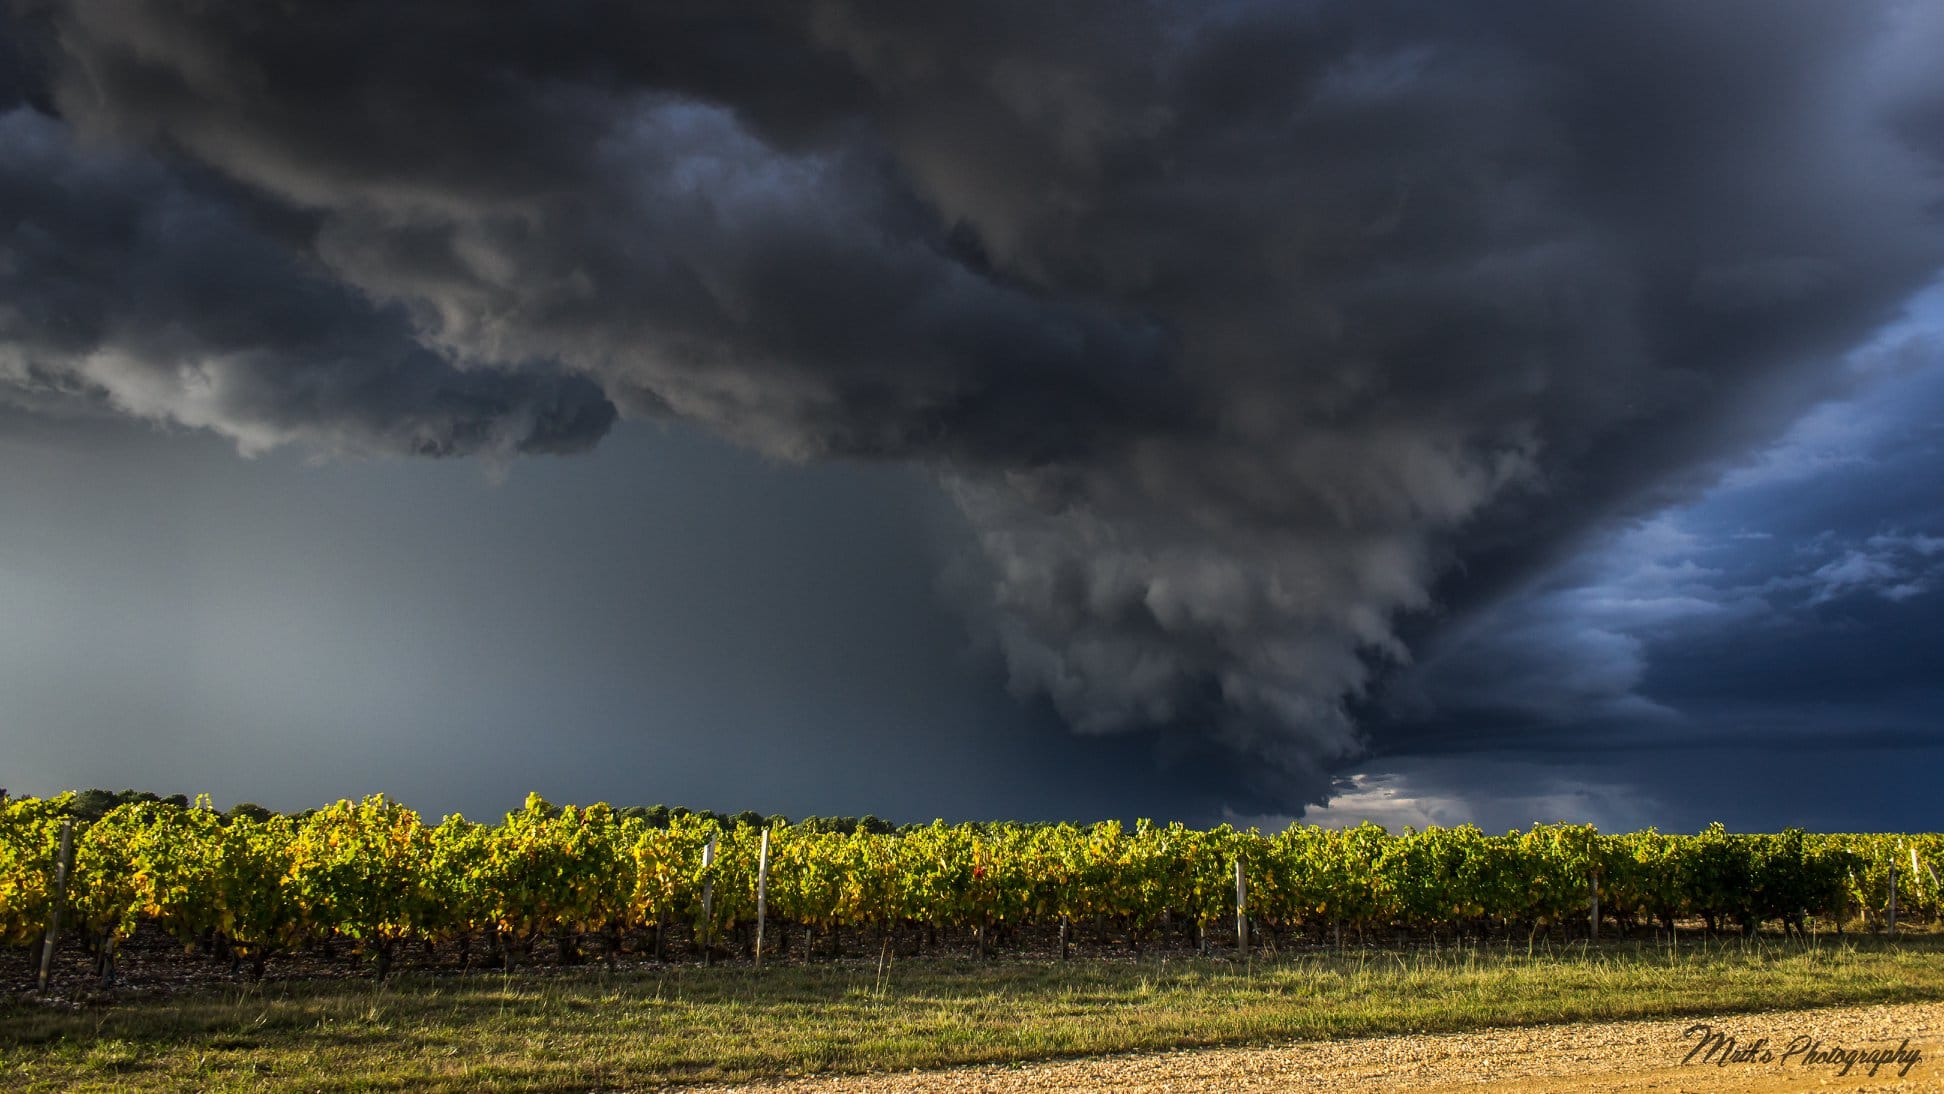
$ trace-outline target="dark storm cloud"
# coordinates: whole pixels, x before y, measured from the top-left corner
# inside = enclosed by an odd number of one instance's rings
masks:
[[[399,309],[376,307],[354,290],[305,270],[295,257],[252,230],[232,207],[184,185],[152,163],[76,146],[65,128],[28,108],[0,115],[0,398],[48,410],[106,407],[136,416],[209,428],[253,451],[296,440],[340,450],[429,454],[565,452],[585,448],[605,433],[616,413],[595,385],[581,378],[490,369],[459,369],[416,341]]]
[[[10,110],[24,101],[29,81],[24,69],[17,36],[8,32],[9,28],[4,12],[0,12],[0,110]]]
[[[1643,719],[1692,731],[1676,714],[1698,707],[1870,709],[1856,724],[1886,724],[1913,690],[1934,694],[1938,652],[1926,638],[1944,604],[1944,493],[1933,470],[1944,456],[1944,353],[1938,337],[1944,289],[1921,295],[1909,318],[1848,360],[1844,371],[1868,384],[1860,394],[1817,407],[1775,443],[1754,453],[1705,496],[1636,524],[1429,643],[1417,668],[1398,681],[1395,705],[1409,711],[1415,692],[1426,692],[1418,709],[1483,711],[1553,725],[1610,720],[1637,735]]]
[[[1323,793],[1322,768],[1362,747],[1346,706],[1409,654],[1398,621],[1442,604],[1463,608],[1555,556],[1600,519],[1664,501],[1831,389],[1832,358],[1862,338],[1943,262],[1938,19],[1901,5],[1508,5],[1462,11],[1439,5],[537,5],[516,14],[448,3],[340,4],[303,9],[75,0],[24,5],[57,111],[79,133],[218,174],[311,226],[286,240],[394,332],[402,314],[429,354],[345,352],[363,371],[254,370],[251,403],[293,409],[262,442],[329,439],[369,404],[343,386],[394,385],[383,422],[406,418],[428,375],[520,386],[559,382],[543,434],[583,440],[604,424],[578,385],[592,382],[630,413],[679,415],[774,454],[915,460],[936,472],[972,523],[979,547],[956,574],[1022,694],[1042,695],[1083,732],[1190,726],[1270,765],[1292,803]],[[153,413],[200,425],[188,351],[128,350]],[[489,402],[488,422],[518,421],[529,394]],[[181,315],[222,313],[214,300],[181,299]]]
[[[1501,820],[1536,788],[1592,790],[1597,799],[1579,814],[1609,824],[1699,825],[1718,818],[1746,827],[1928,827],[1920,805],[1944,770],[1944,651],[1934,639],[1944,621],[1944,489],[1934,471],[1944,454],[1943,288],[1919,296],[1909,316],[1844,364],[1861,391],[1817,408],[1702,497],[1634,525],[1426,643],[1414,668],[1393,680],[1373,718],[1381,747],[1329,814]]]

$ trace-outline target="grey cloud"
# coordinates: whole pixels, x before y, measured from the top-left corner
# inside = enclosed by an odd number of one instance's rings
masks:
[[[1474,823],[1491,832],[1543,822],[1594,823],[1607,832],[1633,831],[1652,825],[1664,831],[1694,832],[1718,820],[1739,831],[1774,831],[1794,825],[1814,831],[1921,831],[1930,824],[1926,807],[1944,760],[1934,741],[1891,743],[1860,747],[1852,742],[1811,741],[1799,747],[1778,747],[1754,736],[1726,744],[1667,739],[1656,749],[1593,756],[1551,755],[1530,748],[1462,755],[1389,758],[1369,761],[1345,781],[1329,808],[1306,815],[1326,825],[1350,825],[1367,818],[1389,826]]]
[[[1629,831],[1668,821],[1669,805],[1645,794],[1621,772],[1534,762],[1523,757],[1509,756],[1488,764],[1447,759],[1440,761],[1417,760],[1374,771],[1359,771],[1341,780],[1328,807],[1308,813],[1305,820],[1331,827],[1351,826],[1367,820],[1397,831],[1407,825],[1417,828],[1474,824],[1492,833],[1539,823],[1596,823],[1605,831]]]
[[[1679,722],[1680,713],[1642,693],[1653,641],[1661,636],[1750,627],[1775,611],[1758,588],[1737,587],[1732,577],[1711,565],[1717,545],[1682,528],[1675,517],[1663,515],[1615,534],[1605,546],[1539,578],[1525,588],[1441,633],[1409,670],[1390,681],[1383,699],[1386,717],[1419,723],[1440,717],[1497,718],[1555,733],[1563,727],[1639,728]]]
[[[397,309],[375,307],[357,291],[319,275],[255,231],[230,206],[185,184],[151,162],[76,145],[65,127],[26,107],[0,117],[0,398],[48,411],[73,403],[219,432],[251,452],[294,441],[347,452],[505,455],[575,451],[595,442],[614,420],[615,410],[593,384],[573,376],[486,368],[462,369],[420,344]]]
[[[1816,544],[1818,555],[1836,554],[1828,561],[1819,561],[1810,572],[1775,579],[1777,589],[1807,589],[1812,604],[1824,604],[1852,594],[1869,593],[1890,601],[1905,601],[1931,590],[1944,569],[1944,561],[1935,557],[1944,552],[1944,539],[1922,533],[1881,532],[1856,543],[1831,542],[1832,536]]]
[[[912,460],[935,471],[972,523],[977,545],[957,577],[1022,694],[1044,694],[1083,731],[1192,726],[1283,771],[1292,804],[1327,793],[1326,768],[1363,746],[1349,707],[1411,651],[1412,619],[1460,618],[1608,519],[1677,497],[1842,380],[1829,367],[1944,262],[1939,200],[1935,19],[1891,5],[1666,4],[1597,10],[1523,4],[1463,12],[1417,4],[1155,6],[547,5],[491,18],[464,4],[390,3],[303,9],[46,0],[28,6],[45,28],[53,102],[78,131],[209,169],[316,222],[293,242],[316,268],[408,329],[458,380],[537,384],[536,361],[596,384],[631,414],[680,416],[781,456]],[[277,420],[336,429],[335,374]],[[375,355],[364,382],[438,374]]]
[[[1909,316],[1850,361],[1879,380],[1856,395],[1820,407],[1701,498],[1640,522],[1434,637],[1411,669],[1387,681],[1379,734],[1387,753],[1365,770],[1388,771],[1437,757],[1468,756],[1475,770],[1442,793],[1449,801],[1484,809],[1491,767],[1516,757],[1573,765],[1581,778],[1589,752],[1621,768],[1647,792],[1682,783],[1667,771],[1700,756],[1741,815],[1807,823],[1760,799],[1773,764],[1837,762],[1867,770],[1893,749],[1911,753],[1916,777],[1935,778],[1939,658],[1935,641],[1944,555],[1936,465],[1944,376],[1932,339],[1918,337],[1939,319],[1935,288],[1915,302]],[[1824,754],[1817,761],[1739,761],[1783,752]]]

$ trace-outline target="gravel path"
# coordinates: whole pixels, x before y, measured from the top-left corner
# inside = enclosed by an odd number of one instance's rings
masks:
[[[1139,1094],[1182,1091],[1260,1092],[1466,1089],[1575,1092],[1616,1090],[1777,1092],[1865,1090],[1944,1091],[1944,1004],[1931,1003],[1541,1027],[1098,1057],[1010,1067],[981,1067],[884,1075],[815,1078],[709,1087],[713,1092],[776,1091],[800,1094],[888,1094],[894,1092],[1112,1091]],[[1733,1038],[1740,1051],[1761,1042],[1747,1062],[1703,1063],[1700,1054],[1682,1063],[1704,1036],[1686,1032],[1700,1024]],[[1873,1077],[1866,1058],[1845,1073],[1832,1051],[1893,1053],[1901,1047],[1905,1057],[1878,1066]],[[1797,1037],[1816,1042],[1823,1059],[1788,1051]]]

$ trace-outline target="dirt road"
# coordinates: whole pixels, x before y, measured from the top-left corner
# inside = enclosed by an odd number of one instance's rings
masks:
[[[1102,1057],[1025,1065],[721,1086],[714,1091],[782,1091],[794,1094],[850,1094],[1090,1091],[1145,1093],[1185,1091],[1255,1092],[1440,1090],[1589,1092],[1614,1090],[1691,1091],[1944,1091],[1944,1004],[1917,1004],[1528,1028]],[[1871,1053],[1885,1057],[1872,1071]]]

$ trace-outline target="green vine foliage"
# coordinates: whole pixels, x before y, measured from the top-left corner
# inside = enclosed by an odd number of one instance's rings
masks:
[[[41,936],[52,909],[56,864],[62,823],[73,803],[74,795],[68,793],[54,798],[42,799],[29,798],[0,800],[0,944],[24,945]]]
[[[1235,914],[1234,867],[1239,860],[1248,879],[1247,914],[1261,927],[1321,936],[1389,930],[1482,934],[1583,928],[1595,892],[1608,920],[1666,927],[1697,917],[1715,929],[1806,928],[1808,921],[1879,926],[1888,918],[1891,868],[1898,872],[1897,913],[1904,922],[1934,921],[1941,912],[1936,864],[1944,835],[1739,833],[1715,825],[1691,836],[1648,830],[1606,836],[1587,825],[1547,824],[1493,836],[1468,825],[1391,833],[1371,823],[1341,830],[1298,825],[1276,833],[1152,823],[922,825],[891,832],[872,822],[848,831],[769,820],[768,912],[774,927],[890,931],[906,925],[981,931],[1087,922],[1143,938],[1162,930],[1223,929]],[[182,940],[253,958],[338,937],[382,957],[399,941],[572,939],[679,925],[720,944],[754,921],[761,819],[554,805],[535,795],[494,825],[451,815],[435,826],[383,795],[336,803],[298,819],[160,800],[124,801],[90,823],[68,796],[0,800],[0,945],[28,945],[40,937],[53,906],[55,865],[62,821],[76,820],[75,849],[63,920],[98,943],[126,937],[146,921]]]

